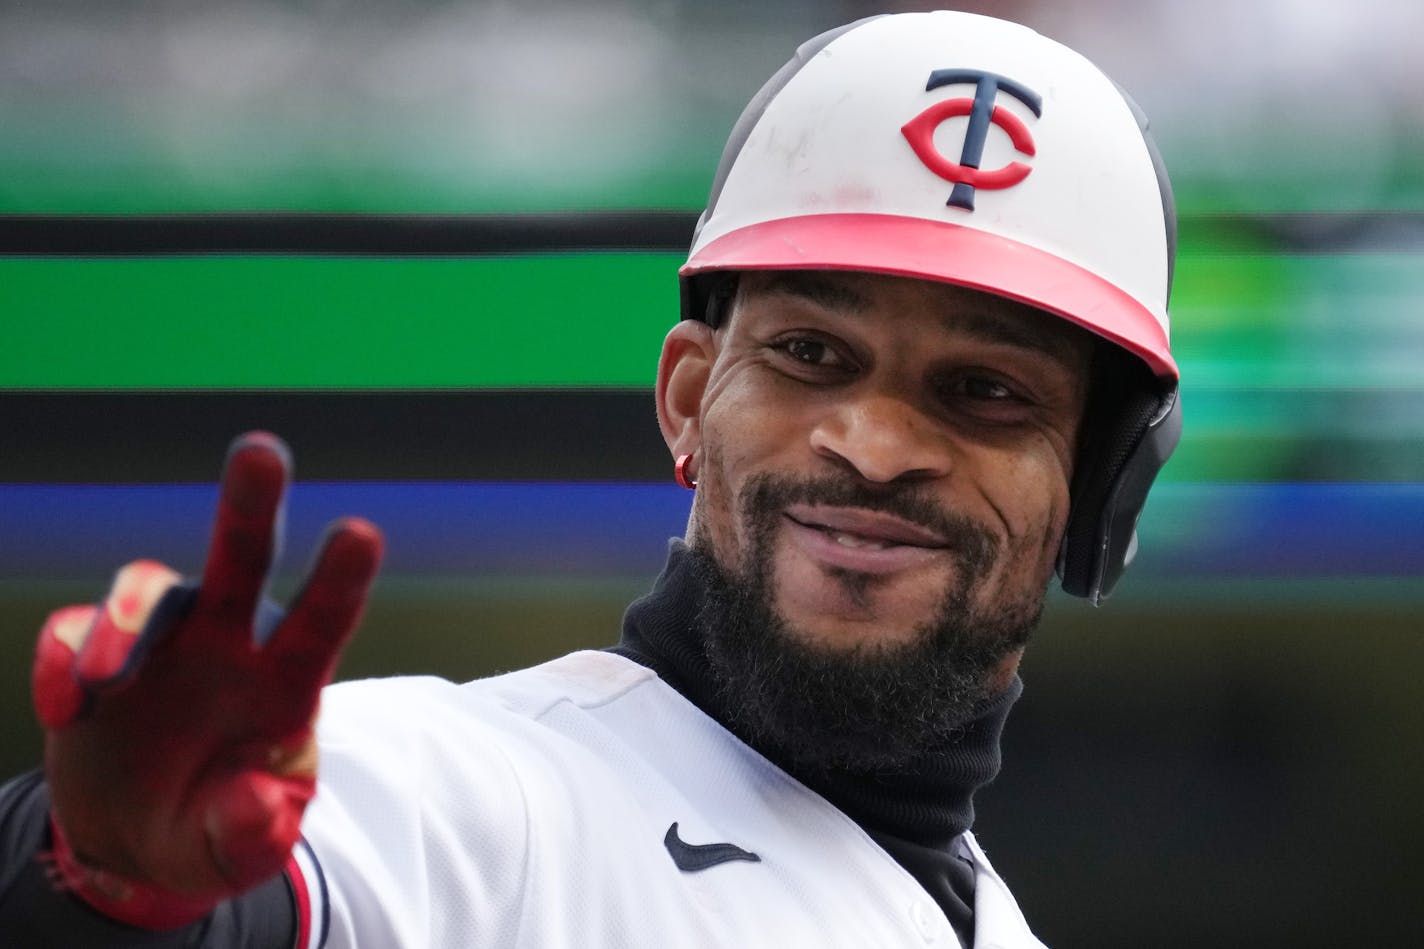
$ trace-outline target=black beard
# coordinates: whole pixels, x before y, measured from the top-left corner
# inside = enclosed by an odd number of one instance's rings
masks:
[[[985,615],[970,606],[974,591],[995,562],[999,548],[994,536],[974,521],[946,512],[912,489],[889,493],[842,478],[795,479],[761,474],[750,483],[739,502],[744,524],[752,526],[739,572],[726,570],[698,530],[689,549],[690,563],[708,593],[699,617],[714,678],[735,730],[774,759],[784,761],[803,774],[895,772],[950,740],[982,703],[993,697],[994,674],[1004,657],[1026,645],[1042,611],[1043,591]],[[793,629],[775,607],[772,559],[775,533],[787,504],[801,502],[854,506],[893,514],[939,532],[958,559],[960,582],[947,588],[932,618],[909,635],[843,650],[816,645]],[[853,594],[876,578],[847,572],[842,578]]]

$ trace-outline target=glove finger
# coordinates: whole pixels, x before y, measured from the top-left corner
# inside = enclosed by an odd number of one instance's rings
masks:
[[[75,678],[74,662],[100,610],[94,606],[71,606],[56,611],[50,615],[42,628],[37,642],[35,660],[32,672],[32,693],[38,718],[45,729],[54,730],[69,724],[80,714],[86,702],[86,694]]]
[[[342,647],[356,629],[383,553],[383,539],[378,527],[362,518],[346,518],[332,524],[307,582],[284,621],[277,628],[263,653],[274,680],[281,683],[288,701],[283,704],[290,715],[289,726],[304,728],[315,708],[317,692],[330,680]]]
[[[230,447],[224,471],[210,548],[201,583],[197,609],[220,620],[216,625],[230,636],[250,637],[253,616],[279,545],[283,497],[290,479],[291,459],[286,445],[275,436],[260,431],[239,436]]]
[[[181,577],[168,567],[153,561],[137,561],[120,568],[77,657],[74,674],[80,685],[91,691],[100,688],[130,671],[134,648],[158,605],[168,591],[180,582]]]

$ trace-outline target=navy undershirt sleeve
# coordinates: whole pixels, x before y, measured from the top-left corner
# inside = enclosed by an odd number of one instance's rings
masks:
[[[209,916],[181,929],[154,933],[111,920],[51,883],[40,855],[49,849],[48,794],[41,773],[23,775],[0,787],[0,945],[10,949],[280,949],[292,949],[297,929],[295,902],[286,876],[280,876],[240,897],[220,904]]]

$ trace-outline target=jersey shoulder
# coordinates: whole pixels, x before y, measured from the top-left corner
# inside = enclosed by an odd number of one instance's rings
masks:
[[[607,651],[582,650],[523,669],[461,683],[434,676],[401,676],[342,681],[327,687],[323,694],[323,718],[384,719],[425,719],[443,709],[452,714],[486,714],[500,707],[513,714],[536,718],[557,702],[568,702],[584,708],[614,700],[637,686],[657,681],[655,672],[633,661]]]

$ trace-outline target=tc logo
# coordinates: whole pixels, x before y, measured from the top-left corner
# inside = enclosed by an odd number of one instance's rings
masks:
[[[916,155],[931,171],[955,185],[946,204],[973,211],[975,188],[1004,189],[1020,183],[1032,170],[1029,165],[1016,161],[996,169],[986,171],[979,168],[990,123],[1004,129],[1017,152],[1030,157],[1035,154],[1035,146],[1029,130],[1016,115],[994,102],[1001,90],[1019,100],[1037,116],[1041,116],[1042,97],[1007,77],[984,71],[961,69],[940,69],[931,74],[926,86],[926,92],[948,84],[968,83],[976,85],[975,97],[945,100],[930,106],[902,127],[902,132]],[[969,119],[958,163],[949,161],[934,145],[933,136],[938,127],[947,119],[967,115]]]

